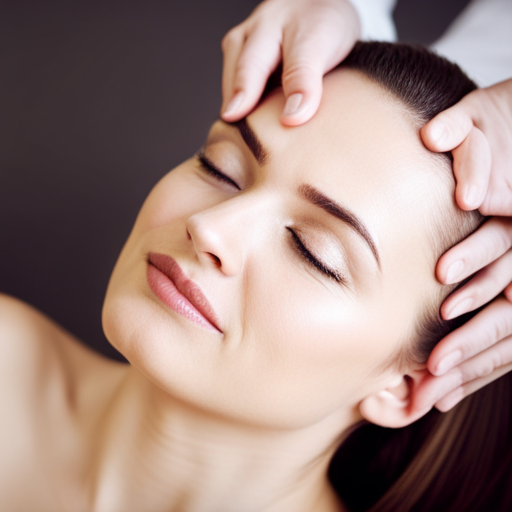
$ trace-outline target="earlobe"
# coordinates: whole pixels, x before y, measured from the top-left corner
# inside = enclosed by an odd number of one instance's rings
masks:
[[[387,383],[386,387],[367,397],[361,401],[359,407],[361,415],[369,422],[385,427],[394,428],[400,428],[409,425],[426,414],[432,408],[417,410],[414,406],[414,399],[420,385],[430,374],[427,369],[413,370],[406,375],[398,376]]]

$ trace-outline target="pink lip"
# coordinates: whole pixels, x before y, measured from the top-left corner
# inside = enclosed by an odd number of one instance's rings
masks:
[[[147,280],[151,289],[160,300],[171,309],[188,319],[210,330],[222,332],[218,325],[218,320],[212,307],[198,285],[188,278],[175,260],[166,254],[149,253],[148,258]]]

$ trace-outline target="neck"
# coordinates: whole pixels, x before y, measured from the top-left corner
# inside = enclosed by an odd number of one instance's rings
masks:
[[[209,415],[173,398],[156,386],[131,366],[98,424],[90,441],[91,457],[87,471],[89,509],[98,512],[110,512],[134,510],[178,512],[230,512],[339,511],[343,510],[328,482],[326,475],[328,464],[340,440],[339,433],[344,424],[342,418],[329,418],[314,426],[292,431],[279,431],[244,425]]]

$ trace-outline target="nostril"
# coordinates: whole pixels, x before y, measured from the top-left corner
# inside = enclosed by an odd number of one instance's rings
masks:
[[[217,256],[212,253],[206,252],[208,253],[206,253],[218,269],[219,268],[221,267],[221,261]]]

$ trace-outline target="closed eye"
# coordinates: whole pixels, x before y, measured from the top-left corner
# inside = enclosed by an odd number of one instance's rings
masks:
[[[290,227],[285,228],[291,233],[292,239],[296,249],[303,258],[311,265],[324,274],[338,283],[344,283],[345,281],[343,277],[340,273],[333,270],[328,267],[316,258],[306,247],[298,235]]]
[[[200,166],[203,171],[214,178],[219,181],[224,182],[230,185],[238,190],[241,190],[237,183],[228,176],[221,171],[212,161],[208,159],[202,151],[200,151],[197,156],[199,161]]]

